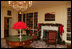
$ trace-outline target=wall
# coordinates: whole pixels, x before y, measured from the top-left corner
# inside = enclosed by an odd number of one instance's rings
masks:
[[[67,7],[70,7],[71,4],[68,3],[67,5],[67,3],[62,5],[56,5],[48,6],[44,6],[40,7],[42,6],[38,7],[29,9],[25,12],[24,13],[37,12],[38,12],[38,23],[59,23],[64,25],[64,32],[62,38],[64,41],[68,41],[66,40],[67,28]],[[50,12],[55,12],[55,21],[47,21],[43,20],[45,19],[45,13],[52,13]]]
[[[9,17],[7,14],[7,10],[11,10],[12,12],[12,18],[10,22],[10,26],[9,29],[10,27],[9,31],[9,35],[16,35],[17,33],[17,31],[13,29],[12,28],[13,24],[18,21],[18,15],[17,11],[11,8],[3,6],[1,6],[1,38],[4,38],[4,17]]]

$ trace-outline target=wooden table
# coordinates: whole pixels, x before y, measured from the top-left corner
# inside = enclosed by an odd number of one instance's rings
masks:
[[[71,43],[67,43],[65,44],[66,48],[71,48]]]
[[[33,40],[32,36],[23,36],[21,42],[20,39],[17,37],[19,36],[12,36],[14,37],[9,37],[6,39],[7,43],[10,47],[15,48],[20,46],[25,47],[23,46],[30,45],[31,44]]]

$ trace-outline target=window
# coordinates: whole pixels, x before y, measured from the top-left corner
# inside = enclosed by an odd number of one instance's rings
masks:
[[[68,8],[67,11],[67,32],[71,32],[71,8]]]
[[[68,33],[67,36],[67,40],[70,41],[71,41],[71,34]]]
[[[20,14],[18,14],[18,21],[21,21],[22,17],[22,15]]]
[[[29,31],[33,33],[34,31],[34,34],[37,33],[37,29],[38,25],[37,26],[38,22],[38,12],[34,12],[32,13],[24,13],[23,16],[23,22],[25,22],[26,23],[28,28],[30,28],[30,30]]]
[[[67,8],[67,33],[68,31],[67,36],[67,40],[70,41],[71,41],[71,33],[68,32],[71,32],[71,8]]]

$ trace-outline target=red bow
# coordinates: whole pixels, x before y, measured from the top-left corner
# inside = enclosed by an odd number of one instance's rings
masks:
[[[64,33],[64,29],[63,29],[63,26],[60,26],[60,29],[59,31],[61,36],[62,36],[62,32]],[[61,32],[61,31],[63,31]]]

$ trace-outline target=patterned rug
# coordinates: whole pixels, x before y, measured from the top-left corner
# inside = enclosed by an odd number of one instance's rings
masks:
[[[47,43],[46,45],[46,42],[39,40],[40,41],[35,41],[30,45],[34,48],[65,48],[65,45],[61,45],[57,44],[56,46],[54,45],[49,45],[49,47]]]

